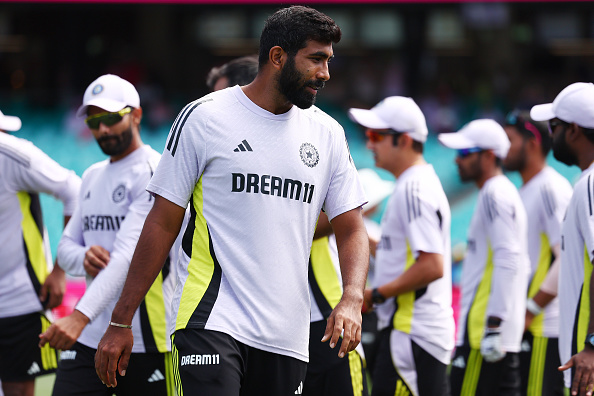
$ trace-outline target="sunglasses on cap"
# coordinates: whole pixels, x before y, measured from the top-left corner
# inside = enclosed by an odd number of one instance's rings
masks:
[[[533,123],[530,119],[526,119],[519,110],[515,110],[506,115],[505,125],[513,126],[517,128],[521,131],[526,131],[533,135],[540,144],[542,142],[542,138],[541,133],[537,127]]]
[[[101,123],[109,127],[114,125],[121,121],[126,114],[131,113],[132,109],[131,107],[127,107],[117,112],[106,112],[90,116],[85,119],[85,122],[90,129],[98,129]]]
[[[558,126],[563,125],[566,127],[571,124],[558,119],[553,119],[548,121],[548,128],[549,134],[551,134],[552,135],[554,131]]]
[[[474,153],[485,151],[481,148],[477,147],[475,147],[471,148],[461,149],[457,150],[457,156],[461,158],[464,158]]]

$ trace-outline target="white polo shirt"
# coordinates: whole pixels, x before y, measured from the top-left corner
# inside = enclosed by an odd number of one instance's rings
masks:
[[[468,232],[468,249],[463,265],[461,283],[461,307],[456,345],[462,345],[467,337],[471,348],[480,349],[487,317],[492,316],[501,318],[501,336],[502,348],[508,352],[519,352],[524,329],[525,305],[530,264],[527,249],[527,216],[517,189],[503,174],[488,179],[479,192],[477,203]]]
[[[186,106],[179,115],[172,128],[160,163],[147,189],[184,208],[190,203],[192,217],[182,244],[184,253],[179,264],[178,279],[173,305],[177,318],[175,329],[194,328],[221,331],[250,346],[307,361],[308,353],[310,304],[308,288],[308,260],[317,219],[323,206],[329,219],[363,205],[366,200],[347,146],[343,129],[336,121],[315,107],[303,111],[295,106],[284,114],[274,115],[255,104],[237,86],[212,93]]]
[[[562,265],[560,266],[559,285],[560,322],[559,346],[561,363],[566,363],[572,356],[583,349],[590,318],[590,279],[592,271],[592,261],[594,257],[594,165],[590,165],[581,175],[574,187],[574,192],[569,203],[562,227],[561,246],[561,255]],[[569,388],[571,384],[571,371],[564,371],[565,386]]]

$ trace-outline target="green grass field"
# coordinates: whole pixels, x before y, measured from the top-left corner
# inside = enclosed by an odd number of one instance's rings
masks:
[[[35,396],[51,396],[53,386],[55,378],[55,374],[49,374],[43,376],[37,377],[36,381],[35,392]]]

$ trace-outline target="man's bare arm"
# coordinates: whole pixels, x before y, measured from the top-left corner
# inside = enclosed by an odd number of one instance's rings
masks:
[[[369,263],[369,246],[367,233],[363,221],[360,207],[335,217],[331,222],[336,238],[343,283],[343,294],[341,300],[332,312],[328,319],[325,333],[322,342],[329,340],[332,348],[336,345],[341,334],[344,330],[342,343],[339,353],[340,358],[344,356],[358,345],[361,339],[361,308],[363,300],[363,292],[366,281]]]
[[[157,195],[154,205],[147,217],[131,262],[130,267],[122,293],[113,311],[111,321],[123,325],[130,325],[135,311],[150,288],[162,267],[169,252],[179,233],[185,213],[185,209]],[[128,328],[109,326],[98,346],[95,358],[95,368],[100,379],[108,386],[117,386],[115,371],[118,369],[120,375],[125,375],[133,343],[132,334]]]

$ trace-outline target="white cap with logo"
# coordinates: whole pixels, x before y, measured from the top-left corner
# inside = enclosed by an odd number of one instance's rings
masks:
[[[542,104],[531,107],[530,116],[537,121],[546,121],[557,118],[568,123],[575,123],[580,126],[586,128],[594,128],[594,84],[590,83],[578,82],[569,85],[559,93],[552,103]]]
[[[479,148],[485,150],[492,150],[497,157],[504,159],[507,155],[510,146],[510,142],[505,131],[501,125],[492,119],[478,119],[467,124],[457,132],[453,133],[442,133],[438,135],[438,140],[445,146],[454,149],[462,149]]]
[[[425,117],[420,109],[413,99],[408,97],[394,96],[386,98],[369,110],[365,109],[351,108],[349,112],[350,119],[367,128],[374,129],[391,129],[397,132],[407,133],[413,139],[422,143],[426,141],[428,133]]]
[[[126,107],[130,106],[134,108],[140,107],[140,101],[138,92],[130,82],[112,74],[107,74],[98,78],[89,85],[86,90],[83,99],[83,103],[77,111],[77,116],[82,117],[87,115],[87,110],[88,106],[95,106],[109,112],[116,112]]]
[[[0,130],[5,131],[12,131],[12,132],[20,130],[22,123],[20,118],[15,116],[11,116],[5,115],[0,111]]]

